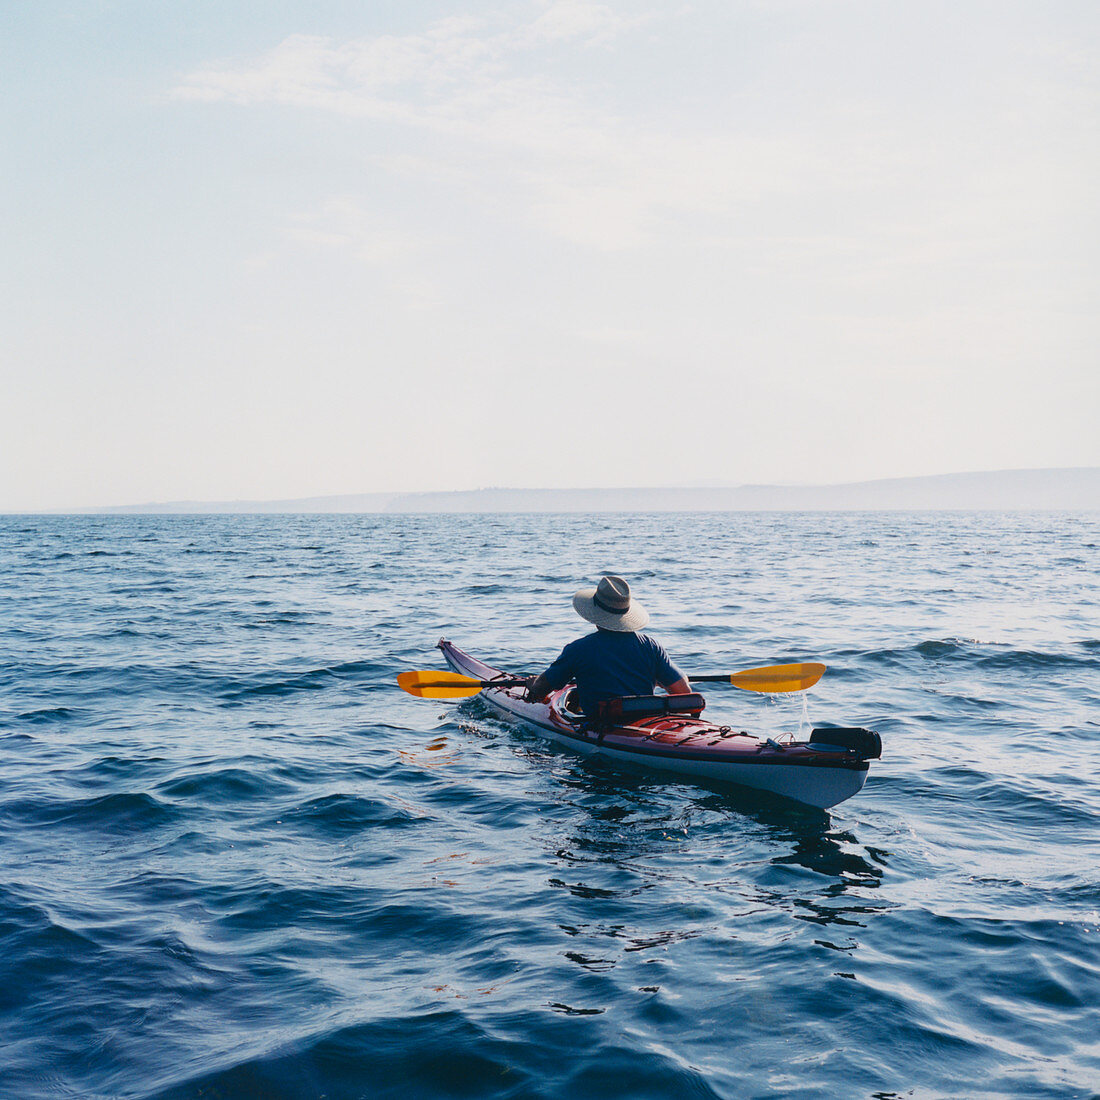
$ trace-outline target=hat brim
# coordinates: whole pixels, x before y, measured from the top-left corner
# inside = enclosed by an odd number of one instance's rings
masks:
[[[581,617],[603,629],[621,632],[634,632],[645,626],[649,620],[649,614],[642,605],[633,599],[625,613],[621,614],[606,611],[595,603],[596,587],[578,590],[573,598],[573,607]]]

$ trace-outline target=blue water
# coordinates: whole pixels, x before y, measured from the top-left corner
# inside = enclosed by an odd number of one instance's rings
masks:
[[[677,516],[0,517],[0,1098],[694,1097],[1097,1097],[1100,1089],[1100,514],[681,515]],[[721,672],[805,657],[831,666],[808,700],[809,720],[878,728],[886,746],[861,794],[829,812],[582,760],[495,715],[481,702],[419,702],[393,686],[399,670],[441,666],[433,643],[442,635],[514,672],[536,672],[585,627],[570,609],[571,592],[604,569],[625,574],[652,613],[651,628],[688,672]],[[798,731],[802,704],[712,687],[708,714],[758,732]]]

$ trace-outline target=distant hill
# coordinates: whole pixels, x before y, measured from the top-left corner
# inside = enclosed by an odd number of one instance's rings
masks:
[[[77,514],[226,514],[259,513],[376,513],[389,511],[391,503],[399,498],[395,493],[374,493],[262,501],[246,500],[206,502],[200,501],[185,501],[101,507],[88,509],[62,510]]]
[[[713,511],[990,510],[1100,510],[1100,467],[962,473],[827,485],[760,485],[613,489],[541,489],[489,488],[460,492],[382,493],[261,501],[201,502],[194,501],[80,509],[84,513],[113,514],[228,513],[411,513]]]

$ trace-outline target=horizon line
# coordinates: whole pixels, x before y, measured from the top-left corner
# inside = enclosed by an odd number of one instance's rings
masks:
[[[983,470],[969,470],[935,474],[896,476],[832,482],[809,482],[685,483],[660,485],[527,487],[512,485],[488,485],[463,489],[376,490],[267,497],[212,499],[187,498],[120,504],[21,509],[0,509],[0,515],[81,514],[168,508],[177,509],[192,505],[199,507],[263,506],[369,498],[392,501],[404,498],[458,496],[495,493],[542,494],[567,493],[710,493],[777,490],[782,491],[799,491],[840,490],[914,482],[940,482],[952,479],[1030,474],[1065,474],[1100,473],[1100,466],[1017,467]]]

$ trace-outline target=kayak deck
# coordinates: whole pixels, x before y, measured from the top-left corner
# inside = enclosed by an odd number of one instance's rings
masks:
[[[868,762],[855,750],[827,744],[796,741],[776,742],[690,715],[654,716],[618,726],[598,725],[568,708],[573,684],[552,693],[546,702],[527,702],[523,687],[484,688],[481,694],[488,704],[535,727],[554,740],[587,755],[596,755],[625,764],[654,768],[709,782],[728,783],[770,792],[825,810],[860,791],[868,773]],[[507,673],[460,650],[444,638],[437,645],[452,670],[482,681],[507,678]]]

